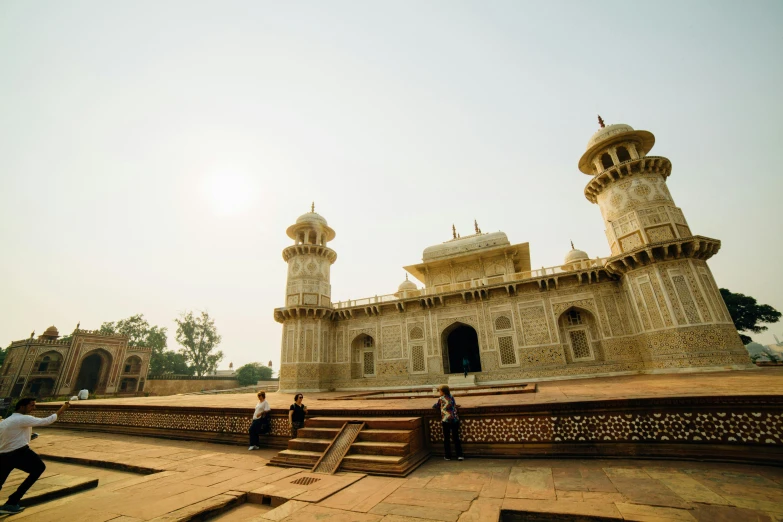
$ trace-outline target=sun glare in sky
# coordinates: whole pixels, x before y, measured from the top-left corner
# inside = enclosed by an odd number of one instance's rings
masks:
[[[203,182],[202,191],[212,210],[216,215],[228,216],[242,213],[251,206],[256,192],[255,187],[247,175],[235,171],[225,170],[218,170],[206,177]]]

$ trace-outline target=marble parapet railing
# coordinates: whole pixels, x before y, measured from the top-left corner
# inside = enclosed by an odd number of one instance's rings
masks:
[[[365,298],[337,302],[332,304],[333,308],[337,310],[341,309],[389,303],[402,300],[433,296],[463,291],[486,289],[490,287],[563,275],[572,274],[593,270],[603,270],[605,262],[610,258],[598,258],[574,262],[568,264],[509,274],[487,277],[459,283],[447,284],[429,288],[424,288],[417,290],[408,290],[395,293]]]
[[[783,465],[783,395],[736,395],[690,397],[628,399],[471,407],[460,407],[460,433],[466,456],[507,457],[621,457],[718,460]],[[55,427],[204,441],[246,444],[253,407],[191,407],[95,404],[87,401],[75,404],[62,415]],[[315,407],[307,411],[309,417],[422,417],[425,421],[425,438],[432,453],[442,452],[442,431],[439,418],[431,408],[408,407],[402,400],[396,409],[388,402],[383,407],[355,409]],[[265,445],[285,448],[290,434],[286,409],[272,409],[272,434],[263,439]],[[34,414],[43,418],[56,410],[58,404],[39,404]]]

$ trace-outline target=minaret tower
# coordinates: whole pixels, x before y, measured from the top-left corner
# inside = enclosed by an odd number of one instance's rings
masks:
[[[605,265],[608,270],[621,278],[623,289],[629,299],[635,324],[634,329],[640,332],[639,349],[649,369],[667,369],[690,366],[729,367],[745,367],[749,361],[706,260],[718,252],[721,245],[719,240],[693,235],[681,209],[676,206],[666,183],[673,167],[666,157],[648,155],[655,142],[654,134],[623,124],[605,125],[599,115],[599,130],[591,137],[579,163],[579,170],[592,177],[584,190],[585,197],[600,207],[611,254]]]
[[[329,373],[327,363],[334,362],[328,347],[330,336],[330,327],[333,310],[331,302],[330,268],[338,255],[326,244],[335,238],[335,233],[324,218],[315,212],[313,203],[310,212],[302,215],[285,232],[295,243],[283,250],[283,258],[288,264],[285,306],[275,310],[274,319],[283,324],[281,352],[280,391],[315,391],[328,389]]]

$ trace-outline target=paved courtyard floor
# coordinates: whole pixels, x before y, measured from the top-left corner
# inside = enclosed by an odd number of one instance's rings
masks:
[[[406,478],[373,477],[355,473],[316,475],[303,470],[267,466],[274,450],[249,451],[244,447],[46,428],[32,445],[44,458],[71,459],[69,465],[47,460],[49,470],[66,469],[68,475],[100,477],[99,487],[29,508],[13,520],[46,521],[122,522],[191,520],[212,509],[215,521],[366,522],[497,521],[501,509],[600,516],[621,520],[735,521],[783,520],[783,469],[772,467],[683,461],[484,459],[448,461],[433,458]],[[121,469],[145,469],[146,475],[123,473]]]
[[[759,368],[750,370],[713,372],[623,376],[538,382],[536,393],[488,395],[473,397],[458,397],[458,403],[463,407],[472,407],[637,398],[653,398],[683,396],[767,395],[783,395],[783,368]],[[254,407],[256,400],[254,393],[237,394],[183,395],[90,400],[88,404],[207,407]],[[361,391],[304,393],[304,403],[311,409],[372,409],[429,408],[433,402],[433,398],[363,400],[340,400],[339,397],[361,393]],[[287,409],[293,401],[293,393],[267,392],[267,399],[273,408]]]

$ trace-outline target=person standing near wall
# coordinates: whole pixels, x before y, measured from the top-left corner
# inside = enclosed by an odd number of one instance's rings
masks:
[[[270,404],[265,400],[265,391],[260,391],[257,395],[259,403],[256,405],[249,432],[250,441],[249,451],[260,449],[260,434],[267,432],[265,428],[271,421],[269,417],[271,409]]]
[[[290,406],[289,413],[289,420],[291,428],[291,438],[293,439],[297,437],[298,430],[304,427],[307,408],[302,402],[303,400],[303,396],[300,392],[295,395],[295,402]]]
[[[463,369],[464,373],[464,377],[467,378],[467,376],[470,370],[470,362],[467,356],[464,356],[462,360]]]
[[[21,512],[24,508],[19,505],[22,498],[28,490],[38,479],[45,470],[46,466],[39,457],[29,446],[30,441],[39,435],[32,433],[32,426],[45,426],[54,423],[64,411],[70,407],[70,403],[66,401],[55,413],[45,418],[38,418],[31,415],[36,406],[35,399],[23,398],[17,402],[14,413],[0,422],[0,489],[13,469],[19,469],[28,473],[27,477],[16,490],[0,508],[0,513],[7,514],[13,514]]]
[[[455,401],[447,385],[440,385],[438,389],[440,396],[437,402],[433,406],[433,408],[439,410],[441,417],[444,441],[445,460],[451,460],[450,436],[453,440],[458,461],[464,460],[459,435],[459,428],[460,422]]]

